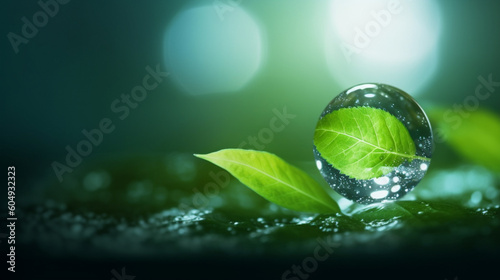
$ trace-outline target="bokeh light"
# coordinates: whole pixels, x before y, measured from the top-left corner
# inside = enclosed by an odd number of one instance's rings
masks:
[[[169,26],[164,39],[164,54],[167,68],[171,73],[174,80],[187,92],[196,95],[225,92],[235,92],[243,88],[257,72],[262,61],[263,51],[263,41],[260,29],[255,19],[242,8],[234,9],[229,13],[222,15],[210,5],[189,8],[179,14]]]
[[[434,1],[382,1],[364,0],[344,1],[332,0],[330,10],[330,25],[326,37],[326,57],[331,73],[338,83],[344,87],[365,82],[378,82],[390,84],[403,89],[413,95],[418,94],[420,89],[432,78],[438,65],[438,46],[441,27],[441,20],[439,8]]]

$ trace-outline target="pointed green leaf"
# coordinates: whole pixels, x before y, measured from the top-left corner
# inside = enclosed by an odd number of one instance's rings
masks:
[[[227,149],[204,155],[194,155],[200,158],[204,159],[217,165],[225,169],[247,186],[266,199],[281,206],[297,211],[321,213],[335,213],[340,212],[338,205],[315,180],[301,170],[289,164],[278,157],[270,153],[257,151],[237,149]]]
[[[358,209],[351,214],[352,217],[356,219],[362,219],[366,222],[385,220],[389,220],[395,218],[401,219],[409,221],[416,218],[420,219],[432,217],[439,219],[459,216],[464,216],[475,211],[452,203],[442,202],[407,201],[390,201],[392,202],[375,203]]]
[[[406,127],[395,117],[384,110],[367,107],[355,107],[353,108],[343,108],[325,115],[318,123],[314,137],[314,144],[321,155],[334,167],[344,174],[356,179],[366,179],[377,178],[390,172],[406,160],[410,161],[415,159],[430,160],[423,157],[416,156],[416,150],[415,145]]]

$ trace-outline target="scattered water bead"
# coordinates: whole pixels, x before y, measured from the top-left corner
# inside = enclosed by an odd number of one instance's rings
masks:
[[[415,100],[409,95],[400,89],[384,84],[374,84],[370,83],[354,86],[341,93],[330,102],[320,116],[314,135],[314,153],[316,164],[322,175],[332,188],[345,197],[356,202],[366,204],[389,200],[399,199],[414,188],[424,176],[430,164],[433,147],[433,139],[431,126],[425,113]]]

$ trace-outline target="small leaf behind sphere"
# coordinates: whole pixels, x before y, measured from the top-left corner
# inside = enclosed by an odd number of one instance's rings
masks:
[[[473,162],[484,166],[498,172],[500,171],[500,116],[493,112],[482,109],[474,111],[467,112],[467,117],[463,118],[458,113],[454,112],[450,109],[446,110],[442,109],[435,109],[431,114],[432,120],[435,124],[443,139],[459,154]]]

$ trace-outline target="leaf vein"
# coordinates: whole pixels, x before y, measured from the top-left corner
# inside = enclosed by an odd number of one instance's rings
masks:
[[[209,157],[215,159],[228,162],[239,165],[244,166],[264,175],[284,185],[289,187],[294,190],[324,205],[333,210],[337,210],[329,204],[328,204],[321,200],[303,191],[288,183],[283,181],[276,177],[252,166],[238,161],[230,160],[225,158]]]

